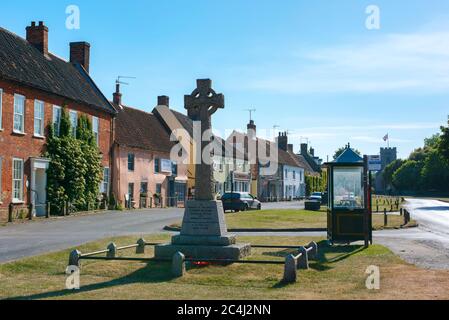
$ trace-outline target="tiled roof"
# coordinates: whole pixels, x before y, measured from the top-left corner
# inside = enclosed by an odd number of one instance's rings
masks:
[[[154,114],[149,113],[122,105],[123,109],[118,113],[116,120],[116,142],[120,145],[152,151],[165,152],[170,152],[172,147],[176,144],[170,140],[170,135]]]
[[[185,130],[189,133],[190,137],[193,137],[193,120],[192,120],[186,115],[171,109],[170,110],[181,124]],[[232,148],[232,145],[227,143],[226,141],[221,138],[217,136],[214,136],[221,145],[222,147],[223,156],[225,153],[226,147],[228,147]],[[241,152],[235,148],[234,147],[234,152],[233,154],[236,159],[243,159],[247,160],[247,157]]]
[[[307,164],[307,168],[301,161],[298,160],[296,155],[292,153],[278,148],[277,150],[278,152],[278,163],[280,164],[287,165],[295,167],[301,167],[305,169],[311,168]],[[234,131],[233,135],[238,136],[240,136],[239,140],[241,141],[248,138],[248,136],[246,133],[242,133],[237,131]],[[274,143],[265,139],[257,138],[257,146],[261,143],[269,144],[271,145]]]
[[[295,158],[299,165],[304,168],[305,172],[308,174],[319,174],[313,170],[313,169],[306,160],[301,154],[294,154]]]
[[[24,39],[0,27],[0,79],[12,81],[53,94],[63,97],[79,103],[85,104],[109,113],[116,113],[116,111],[100,91],[84,69],[78,64],[74,65],[50,53],[46,55],[43,54]]]

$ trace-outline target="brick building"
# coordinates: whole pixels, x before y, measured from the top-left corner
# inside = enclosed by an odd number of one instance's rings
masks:
[[[102,162],[105,172],[105,180],[101,187],[106,193],[109,188],[109,169],[111,165],[111,149],[113,138],[113,119],[117,112],[100,91],[89,75],[90,53],[90,45],[85,42],[70,43],[70,60],[66,61],[56,56],[48,51],[49,31],[43,22],[33,23],[26,28],[26,40],[0,27],[0,222],[7,218],[8,207],[11,202],[18,208],[27,206],[32,202],[35,206],[34,215],[43,215],[46,198],[46,171],[49,161],[42,156],[45,150],[47,125],[54,124],[57,133],[62,107],[66,107],[75,129],[78,117],[82,114],[87,114],[92,123],[102,157]]]

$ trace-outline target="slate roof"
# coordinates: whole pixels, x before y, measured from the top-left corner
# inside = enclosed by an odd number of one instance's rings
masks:
[[[154,114],[145,112],[144,111],[122,105],[123,109],[118,114],[116,118],[116,136],[115,141],[120,145],[151,151],[166,152],[170,152],[172,147],[176,144],[170,140],[170,135],[160,121]]]
[[[15,34],[5,29],[0,27],[0,79],[12,81],[62,97],[67,98],[78,103],[86,104],[97,109],[114,114],[117,112],[104,96],[81,65],[77,64],[72,64],[52,54],[44,55],[27,41]]]

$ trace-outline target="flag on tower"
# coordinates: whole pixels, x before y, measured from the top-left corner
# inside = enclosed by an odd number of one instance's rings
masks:
[[[383,139],[385,142],[389,140],[389,134],[388,134],[384,136]]]

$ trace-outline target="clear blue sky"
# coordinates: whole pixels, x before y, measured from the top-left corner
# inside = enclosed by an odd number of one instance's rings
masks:
[[[24,37],[26,24],[43,19],[49,28],[50,51],[68,59],[68,42],[73,41],[88,41],[92,44],[91,75],[106,95],[111,98],[117,75],[136,76],[122,91],[124,104],[150,111],[155,105],[157,95],[169,94],[173,108],[183,111],[183,95],[192,92],[197,78],[212,78],[216,90],[226,95],[226,109],[218,111],[213,121],[215,129],[245,129],[249,116],[245,109],[258,108],[254,118],[259,128],[269,129],[276,125],[291,132],[290,140],[298,151],[301,137],[308,138],[323,159],[348,142],[366,154],[376,154],[384,143],[381,138],[389,132],[392,146],[398,147],[400,157],[406,157],[415,148],[421,146],[424,138],[437,132],[440,125],[445,124],[449,111],[449,0],[392,0],[290,1],[242,0],[212,1],[201,0],[133,1],[17,1],[2,1],[0,13],[1,26]],[[365,27],[366,7],[371,4],[379,5],[381,17],[381,30],[369,30]],[[66,7],[72,4],[78,5],[81,11],[81,30],[65,29]]]

